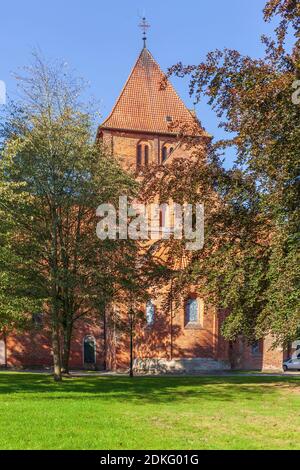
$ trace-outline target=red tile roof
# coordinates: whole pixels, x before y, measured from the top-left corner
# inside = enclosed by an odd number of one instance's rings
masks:
[[[151,54],[145,47],[141,52],[123,89],[110,115],[103,123],[100,127],[106,129],[111,129],[128,130],[140,132],[167,133],[176,133],[176,125],[190,125],[195,129],[195,118],[177,94],[171,83],[168,80],[163,88],[161,85],[165,75]]]

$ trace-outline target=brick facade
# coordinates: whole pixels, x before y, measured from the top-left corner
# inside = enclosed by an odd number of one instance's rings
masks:
[[[6,339],[7,362],[7,366],[13,368],[49,368],[53,366],[51,347],[51,333],[47,323],[47,318],[45,318],[42,324],[37,328],[33,327],[30,332],[15,334],[9,334]],[[93,368],[102,369],[104,364],[103,343],[103,332],[101,326],[97,325],[97,321],[78,321],[75,328],[71,344],[70,367],[76,369],[82,369],[88,366],[84,362],[84,338],[91,337],[95,339],[96,349],[95,353],[96,357],[96,361]],[[0,357],[0,366],[4,366],[4,352]],[[0,343],[4,346],[4,339],[0,337]]]
[[[220,331],[226,312],[217,312],[213,306],[203,304],[200,293],[196,294],[201,305],[199,309],[201,317],[198,324],[185,325],[185,298],[178,307],[168,312],[161,308],[159,292],[155,294],[155,319],[152,325],[136,326],[134,353],[136,368],[143,370],[174,370],[225,369],[229,368],[244,369],[281,368],[283,355],[282,351],[269,351],[270,344],[267,338],[256,347],[248,345],[241,338],[236,344],[231,345],[223,339]],[[168,128],[167,122],[171,117],[173,122],[182,123],[182,116],[192,127],[193,115],[184,106],[169,82],[163,90],[159,85],[163,75],[149,51],[143,49],[116,104],[107,120],[100,126],[98,136],[126,170],[134,172],[140,163],[139,145],[148,147],[148,164],[161,164],[166,159],[179,157],[190,158],[190,151],[180,144],[174,128]],[[123,369],[129,366],[129,337],[115,330],[112,335],[113,341],[110,348],[113,353],[111,368]],[[207,140],[208,134],[198,125],[197,136]],[[161,291],[167,290],[169,286],[162,286]]]

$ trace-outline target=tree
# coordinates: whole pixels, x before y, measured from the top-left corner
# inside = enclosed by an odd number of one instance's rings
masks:
[[[102,243],[96,238],[96,208],[101,202],[117,204],[119,195],[133,196],[136,185],[131,178],[93,137],[93,117],[89,109],[84,107],[79,98],[83,85],[81,81],[74,79],[64,64],[47,64],[39,55],[35,54],[33,65],[25,69],[25,75],[17,77],[23,97],[19,103],[11,103],[2,126],[2,139],[1,180],[3,185],[1,208],[16,221],[14,250],[30,267],[30,272],[39,298],[43,300],[50,317],[55,380],[61,380],[61,366],[68,370],[71,337],[75,322],[80,319],[99,314],[99,300],[107,292],[107,275],[109,271],[115,282],[125,265],[115,270],[115,259],[135,248],[123,241],[108,240]],[[17,202],[21,192],[24,202]]]
[[[204,202],[206,214],[206,237],[204,250],[188,256],[189,264],[178,278],[180,284],[198,283],[208,298],[214,301],[218,307],[228,309],[229,313],[222,329],[226,339],[235,340],[241,333],[251,341],[271,332],[274,337],[274,344],[286,344],[299,336],[300,317],[299,312],[299,180],[300,130],[299,126],[300,108],[292,102],[293,83],[299,72],[299,41],[289,53],[285,47],[285,40],[290,30],[299,31],[299,3],[293,0],[272,0],[267,3],[264,13],[267,21],[279,13],[281,20],[276,30],[276,39],[263,38],[266,48],[265,58],[253,59],[234,50],[214,51],[208,54],[205,62],[195,65],[175,64],[169,71],[169,75],[190,76],[190,92],[198,102],[205,95],[221,120],[220,126],[229,134],[228,138],[208,146],[206,159],[202,148],[195,144],[193,159],[188,162],[178,160],[159,170],[161,177],[159,183],[154,183],[150,173],[146,180],[150,189],[160,186],[161,200],[167,195],[179,203],[182,198],[190,202]],[[235,167],[227,172],[223,169],[219,156],[224,150],[231,147],[236,151]]]

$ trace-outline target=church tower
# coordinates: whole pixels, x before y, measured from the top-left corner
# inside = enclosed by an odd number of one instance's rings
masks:
[[[100,126],[98,132],[98,139],[101,139],[113,156],[117,158],[126,170],[136,172],[139,168],[153,164],[164,164],[169,159],[183,156],[188,158],[191,152],[182,142],[181,132],[190,137],[210,140],[210,136],[202,128],[199,122],[181,99],[149,51],[144,45],[124,87],[109,116]],[[158,295],[145,305],[145,315],[148,326],[141,331],[136,339],[138,346],[135,352],[135,366],[137,370],[181,370],[220,369],[229,368],[223,342],[219,343],[219,326],[215,309],[205,306],[203,300],[194,292],[187,298],[183,298],[180,306],[167,314],[163,311]],[[128,367],[128,344],[126,347],[126,338],[119,337],[110,348],[114,353],[112,368],[120,369]]]

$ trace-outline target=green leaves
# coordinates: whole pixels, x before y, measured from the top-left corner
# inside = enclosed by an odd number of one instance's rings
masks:
[[[281,21],[276,31],[277,40],[262,38],[266,46],[265,57],[259,59],[245,56],[234,50],[216,50],[209,53],[202,64],[184,66],[181,62],[171,68],[169,74],[190,77],[190,90],[196,101],[207,98],[229,137],[209,147],[206,162],[203,158],[203,149],[195,148],[196,164],[174,163],[168,167],[169,176],[162,179],[161,195],[167,194],[175,200],[178,194],[187,199],[205,203],[205,249],[194,255],[180,280],[181,284],[197,283],[201,295],[221,309],[227,309],[228,315],[223,327],[223,333],[227,339],[234,340],[241,334],[251,341],[271,332],[275,344],[286,344],[299,336],[300,317],[299,304],[299,226],[300,111],[300,107],[292,102],[293,82],[299,72],[299,42],[290,52],[284,50],[284,40],[290,27],[299,32],[299,2],[292,0],[269,0],[264,11],[266,21],[279,14]],[[235,167],[229,171],[224,170],[218,158],[221,151],[231,148],[236,151]]]

